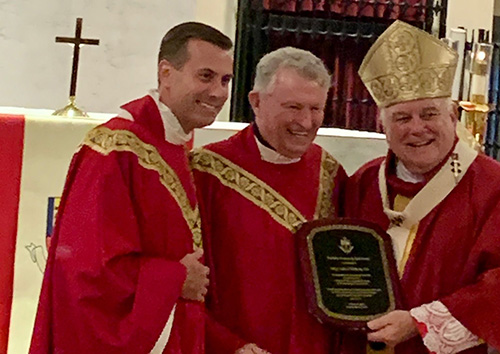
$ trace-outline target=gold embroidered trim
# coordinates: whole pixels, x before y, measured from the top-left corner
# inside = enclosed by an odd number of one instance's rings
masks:
[[[400,278],[402,278],[403,277],[405,268],[410,256],[417,233],[418,229],[418,224],[416,224],[411,227],[406,245],[404,250],[402,259],[398,265],[398,273]]]
[[[295,232],[298,228],[306,219],[293,205],[276,191],[260,179],[218,154],[206,149],[200,148],[191,152],[191,165],[193,169],[208,173],[214,176],[224,185],[234,190],[270,214],[272,218],[292,232]]]
[[[404,274],[404,271],[412,250],[414,242],[416,238],[417,233],[419,224],[417,223],[410,228],[408,237],[405,246],[403,254],[401,259],[397,266],[398,270],[399,277],[402,278]],[[394,203],[394,210],[400,212],[404,210],[407,206],[411,200],[411,198],[406,197],[402,195],[398,194],[395,198]]]
[[[322,154],[320,175],[320,179],[317,203],[315,213],[315,219],[332,217],[335,213],[335,209],[332,202],[333,192],[335,185],[335,179],[339,165],[337,161],[326,151],[322,149]]]
[[[107,155],[114,151],[122,151],[131,152],[137,156],[139,164],[146,169],[158,172],[161,184],[166,187],[177,203],[192,233],[193,241],[195,247],[202,247],[201,226],[200,217],[198,207],[192,208],[186,193],[176,173],[165,161],[155,147],[142,141],[132,132],[125,130],[114,130],[101,126],[90,131],[85,138],[82,144],[87,146],[103,155]]]

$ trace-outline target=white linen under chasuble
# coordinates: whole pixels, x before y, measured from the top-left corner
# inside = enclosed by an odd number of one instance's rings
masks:
[[[162,354],[168,342],[172,328],[174,319],[175,309],[175,304],[166,324],[161,334],[154,347],[151,351],[150,354]]]
[[[386,161],[382,163],[379,170],[379,190],[381,195],[383,208],[384,212],[391,222],[387,232],[390,236],[392,240],[394,252],[400,275],[402,275],[406,263],[405,254],[405,249],[410,250],[414,239],[408,237],[413,227],[417,227],[419,222],[434,209],[437,205],[441,203],[460,181],[465,174],[477,155],[477,152],[469,147],[465,142],[458,141],[454,150],[446,162],[433,178],[424,186],[421,191],[414,196],[402,211],[396,211],[390,208],[390,203],[387,191],[386,172]]]

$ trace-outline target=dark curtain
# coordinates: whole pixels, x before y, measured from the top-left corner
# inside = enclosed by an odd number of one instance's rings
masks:
[[[313,0],[263,0],[264,9],[269,10],[274,10],[297,13],[314,11],[319,14],[319,12],[325,12],[329,14],[335,14],[344,17],[361,17],[391,19],[400,19],[409,22],[425,22],[426,0],[389,0],[385,1],[369,0],[321,0],[317,1]]]

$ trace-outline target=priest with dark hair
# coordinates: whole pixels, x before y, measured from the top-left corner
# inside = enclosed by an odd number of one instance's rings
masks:
[[[179,353],[204,354],[205,313],[203,301],[208,287],[208,268],[202,263],[201,234],[197,200],[185,146],[192,140],[192,130],[212,123],[227,99],[232,72],[232,41],[216,29],[200,23],[191,22],[181,24],[171,29],[162,40],[158,61],[158,87],[143,97],[123,105],[118,116],[90,131],[72,160],[61,201],[43,283],[30,353],[90,353],[115,354]]]

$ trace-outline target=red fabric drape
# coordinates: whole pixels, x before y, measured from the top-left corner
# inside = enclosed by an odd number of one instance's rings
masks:
[[[4,115],[0,114],[0,198],[2,205],[2,210],[0,214],[0,322],[0,353],[6,353],[7,349],[13,290],[14,262],[17,228],[23,151],[24,143],[24,116]]]

